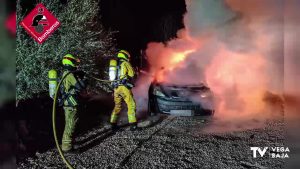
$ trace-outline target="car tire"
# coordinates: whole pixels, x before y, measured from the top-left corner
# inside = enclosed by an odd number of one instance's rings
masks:
[[[151,105],[151,103],[150,99],[148,102],[148,115],[151,116],[156,116],[159,112],[159,108],[158,110],[157,103],[156,105],[153,101]]]
[[[151,104],[149,100],[148,103],[148,115],[150,116],[154,116],[153,110],[152,112],[151,110]]]

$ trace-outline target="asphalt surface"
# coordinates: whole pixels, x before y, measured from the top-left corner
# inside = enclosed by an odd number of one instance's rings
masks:
[[[284,159],[273,159],[268,157],[254,158],[252,156],[251,146],[263,147],[268,146],[283,146],[284,140],[284,124],[283,120],[274,120],[267,122],[265,126],[261,128],[222,132],[223,133],[213,132],[204,132],[208,126],[214,125],[214,121],[210,119],[187,117],[161,116],[160,118],[152,119],[152,122],[147,121],[138,125],[144,128],[140,131],[130,131],[128,126],[123,126],[119,131],[114,133],[106,126],[92,129],[87,133],[76,138],[75,147],[78,154],[66,154],[67,158],[75,168],[126,168],[130,169],[153,168],[249,168],[271,168],[275,169],[284,167]],[[18,168],[34,168],[38,169],[43,168],[66,168],[58,153],[54,148],[42,153],[36,153],[34,157],[29,157],[18,164]]]

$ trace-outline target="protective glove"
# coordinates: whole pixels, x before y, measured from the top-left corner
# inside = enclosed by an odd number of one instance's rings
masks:
[[[117,88],[118,87],[118,83],[116,82],[112,82],[112,86],[113,88]]]
[[[127,78],[126,80],[125,78],[121,80],[121,84],[126,85],[127,83]]]
[[[60,98],[58,98],[57,102],[58,100],[58,106],[61,107],[64,105],[64,100]]]

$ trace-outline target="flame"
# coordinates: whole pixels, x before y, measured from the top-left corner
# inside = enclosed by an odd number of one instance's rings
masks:
[[[170,70],[171,70],[176,67],[177,64],[183,61],[184,61],[184,60],[186,57],[187,56],[183,53],[174,53],[172,57],[171,55],[171,60],[170,61],[171,65]]]
[[[168,81],[168,74],[170,74],[175,70],[181,67],[185,61],[189,54],[193,53],[194,52],[201,46],[202,42],[198,40],[197,41],[190,37],[185,29],[183,29],[178,32],[178,37],[181,37],[181,39],[176,39],[171,41],[166,45],[162,43],[158,43],[154,42],[149,43],[147,48],[146,53],[148,57],[148,60],[151,66],[151,71],[155,76],[155,80],[159,82],[163,82]]]
[[[184,61],[189,54],[195,51],[195,49],[189,49],[191,50],[187,50],[182,52],[177,52],[177,53],[175,52],[171,57],[171,65],[170,70],[171,70],[178,66],[179,64],[180,66],[180,63]]]
[[[167,74],[172,73],[173,70],[179,68],[181,64],[182,63],[183,63],[187,56],[195,50],[185,50],[187,51],[179,52],[172,52],[169,56],[170,59],[167,68],[163,67],[154,74],[156,74],[155,79],[158,82],[163,82],[167,80],[166,78]]]

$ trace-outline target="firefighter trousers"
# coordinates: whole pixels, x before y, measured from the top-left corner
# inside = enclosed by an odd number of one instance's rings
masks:
[[[77,112],[77,107],[64,107],[65,119],[65,126],[63,135],[62,140],[62,149],[63,151],[67,151],[71,149],[72,148],[72,144],[73,136],[78,119]]]
[[[127,106],[128,112],[127,111],[128,119],[129,123],[135,123],[137,122],[136,115],[136,105],[132,92],[127,87],[123,86],[118,86],[114,91],[114,98],[115,106],[111,115],[110,122],[113,123],[117,123],[118,117],[120,112],[122,108],[122,103],[124,100]]]

